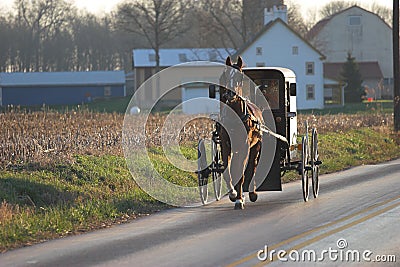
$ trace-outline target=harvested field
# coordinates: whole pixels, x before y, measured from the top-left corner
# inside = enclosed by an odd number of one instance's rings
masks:
[[[46,111],[28,112],[16,110],[11,110],[0,114],[0,137],[2,141],[0,145],[0,168],[6,168],[12,166],[33,166],[47,164],[60,160],[64,162],[71,160],[73,155],[122,155],[122,131],[124,115],[116,113],[96,113],[85,110],[65,112]],[[311,127],[318,127],[319,133],[338,132],[365,127],[387,127],[393,125],[393,116],[389,114],[339,114],[337,115],[298,115],[299,134],[303,134],[303,123],[306,119]],[[147,121],[146,128],[146,138],[136,134],[144,124],[145,119],[142,115],[135,117],[131,135],[138,145],[146,143],[147,146],[159,146],[161,142],[161,134],[166,115],[152,114]],[[212,131],[213,123],[207,119],[199,119],[191,120],[189,115],[172,115],[176,117],[169,121],[176,122],[177,130],[181,127],[177,125],[182,121],[188,121],[180,131],[178,138],[180,143],[191,142],[196,142],[200,136],[206,135]],[[176,127],[169,123],[168,127]]]

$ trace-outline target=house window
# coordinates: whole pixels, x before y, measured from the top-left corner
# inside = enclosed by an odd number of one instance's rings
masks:
[[[314,75],[314,62],[306,62],[306,75]]]
[[[256,55],[262,55],[262,47],[256,47]]]
[[[394,79],[392,78],[384,78],[383,81],[384,85],[387,86],[394,84]]]
[[[187,59],[187,55],[184,53],[180,53],[179,56],[179,61],[182,62],[187,62],[188,60]]]
[[[105,87],[104,88],[104,95],[105,97],[110,96],[111,96],[111,87],[107,86]]]
[[[315,85],[313,84],[309,84],[307,85],[306,86],[306,94],[307,92],[306,99],[309,100],[315,100]]]
[[[349,25],[352,26],[357,26],[361,25],[361,16],[357,16],[354,15],[350,16],[349,17]]]
[[[299,50],[298,52],[298,46],[293,46],[292,49],[292,54],[294,55],[298,55]]]
[[[263,62],[257,62],[256,65],[256,67],[265,67],[265,63]]]
[[[155,54],[149,54],[148,57],[149,57],[149,61],[151,62],[155,62],[156,61],[156,57]]]

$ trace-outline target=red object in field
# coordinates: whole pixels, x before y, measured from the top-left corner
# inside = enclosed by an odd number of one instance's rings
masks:
[[[368,102],[373,102],[373,98],[369,97],[371,98],[368,98]]]

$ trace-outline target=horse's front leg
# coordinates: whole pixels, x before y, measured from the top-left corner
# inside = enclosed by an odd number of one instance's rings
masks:
[[[235,188],[237,194],[235,202],[235,209],[243,209],[244,207],[244,195],[243,190],[244,178],[244,171],[247,163],[249,150],[248,148],[246,152],[246,150],[244,149],[233,153],[231,161],[231,172],[234,176],[234,181],[237,181]]]
[[[233,202],[235,202],[237,194],[237,193],[232,182],[231,165],[231,158],[232,160],[231,153],[231,148],[229,143],[224,141],[223,141],[221,145],[222,153],[222,159],[225,171],[223,177],[228,188],[228,193],[229,199]]]
[[[234,209],[236,210],[240,209],[244,209],[245,199],[243,191],[244,177],[243,175],[242,177],[237,184],[236,183],[235,189],[237,192],[237,197],[236,197]]]

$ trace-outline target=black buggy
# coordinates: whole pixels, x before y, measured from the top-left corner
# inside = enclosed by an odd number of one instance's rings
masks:
[[[282,191],[281,178],[287,171],[296,170],[302,178],[302,188],[304,201],[308,201],[309,196],[310,180],[312,185],[313,196],[317,199],[319,191],[319,167],[322,163],[319,158],[318,149],[318,131],[313,127],[310,137],[307,123],[305,123],[305,132],[299,144],[298,140],[296,96],[296,78],[294,72],[285,68],[257,67],[257,68],[243,68],[245,76],[251,78],[251,84],[255,85],[262,92],[262,97],[250,86],[249,95],[249,100],[257,104],[259,98],[264,97],[268,101],[270,109],[263,114],[264,120],[268,121],[267,117],[272,115],[275,127],[267,127],[267,125],[260,125],[265,136],[276,138],[275,144],[275,152],[266,172],[256,170],[256,175],[265,175],[261,179],[262,183],[257,187],[257,191]],[[220,200],[224,186],[222,176],[224,169],[224,165],[222,161],[220,132],[218,128],[222,127],[216,120],[222,115],[218,113],[209,115],[215,123],[214,130],[212,134],[211,151],[207,153],[204,139],[199,140],[198,147],[198,168],[197,175],[201,201],[204,205],[208,202],[209,179],[213,182],[215,200]],[[219,98],[219,87],[215,85],[209,85],[209,98]],[[250,181],[244,180],[244,191],[248,191]],[[260,157],[259,168],[263,166],[263,158]],[[263,145],[262,150],[268,149],[268,145]],[[207,164],[207,154],[211,158]]]

